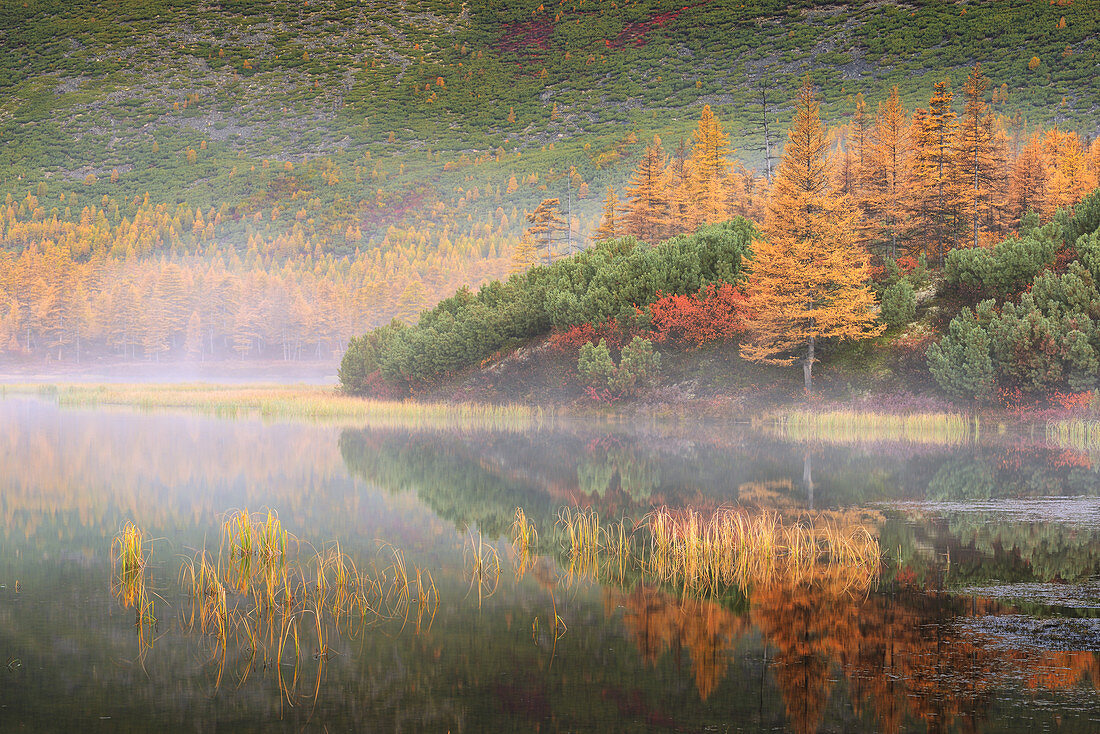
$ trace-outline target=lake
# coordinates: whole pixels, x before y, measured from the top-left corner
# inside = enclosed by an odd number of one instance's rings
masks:
[[[988,427],[964,440],[823,436],[797,440],[747,422],[705,424],[560,419],[511,429],[403,430],[114,409],[63,409],[44,397],[7,397],[0,410],[0,729],[38,731],[923,731],[1084,732],[1100,726],[1100,456],[1046,442],[1041,429]]]

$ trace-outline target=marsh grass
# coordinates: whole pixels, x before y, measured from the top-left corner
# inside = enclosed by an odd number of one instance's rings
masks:
[[[144,664],[144,657],[153,644],[154,639],[151,635],[158,623],[154,606],[155,593],[149,589],[146,572],[152,544],[143,531],[128,520],[120,532],[113,538],[110,551],[112,573],[111,586],[113,595],[124,609],[133,609],[135,618],[134,623],[138,639],[139,660]]]
[[[517,573],[521,578],[528,568],[530,563],[533,551],[538,547],[538,533],[534,522],[527,518],[522,508],[517,507],[511,528],[512,544],[512,549],[517,565]]]
[[[293,704],[304,664],[310,658],[318,663],[317,691],[321,667],[334,653],[333,636],[354,637],[369,625],[400,621],[402,631],[412,619],[419,634],[424,625],[430,628],[440,601],[432,573],[407,563],[401,550],[389,544],[381,544],[376,558],[362,568],[334,542],[317,548],[301,543],[284,528],[273,510],[260,515],[237,509],[226,515],[216,557],[202,549],[182,561],[178,581],[188,602],[182,612],[181,625],[186,632],[198,633],[209,642],[212,659],[218,664],[215,688],[220,684],[229,649],[246,660],[239,681],[247,679],[257,661],[266,669],[276,667],[278,683],[288,702]]]
[[[1046,427],[1046,437],[1050,442],[1064,447],[1089,451],[1100,449],[1100,420],[1072,419],[1050,421]]]
[[[299,385],[276,385],[232,386],[195,383],[191,384],[108,384],[6,385],[5,394],[34,394],[54,400],[63,407],[129,406],[145,410],[172,409],[192,410],[224,417],[260,416],[265,419],[305,419],[349,423],[384,428],[442,429],[469,427],[499,431],[523,431],[554,419],[554,414],[539,407],[469,403],[439,403],[373,400],[341,395],[333,388]]]
[[[563,531],[563,544],[569,559],[569,576],[622,581],[631,562],[635,555],[634,542],[635,527],[627,528],[628,521],[601,523],[598,513],[590,508],[581,509],[565,507],[559,512],[558,525]]]
[[[469,594],[476,589],[479,610],[484,599],[492,596],[498,590],[502,569],[499,553],[493,545],[485,543],[480,531],[475,539],[472,532],[465,540],[463,552],[464,564],[470,583]]]
[[[730,587],[746,590],[755,585],[797,581],[819,575],[823,569],[840,572],[854,588],[868,589],[877,579],[882,558],[877,536],[862,522],[839,522],[825,515],[784,520],[778,513],[722,508],[707,516],[690,509],[677,511],[665,507],[654,510],[635,526],[627,520],[603,524],[592,509],[562,508],[558,521],[562,549],[569,563],[567,579],[578,578],[602,582],[621,583],[632,577],[678,587],[684,593],[719,596]]]
[[[928,413],[896,414],[853,411],[835,411],[821,412],[796,410],[772,414],[753,423],[764,432],[794,441],[818,441],[841,444],[889,441],[944,445],[961,445],[977,440],[980,433],[979,417],[953,413]]]

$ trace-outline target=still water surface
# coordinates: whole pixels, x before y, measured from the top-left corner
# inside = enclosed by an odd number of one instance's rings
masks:
[[[38,731],[1027,731],[1100,731],[1100,466],[1094,456],[1022,436],[997,436],[972,444],[790,442],[739,426],[559,426],[513,432],[380,430],[163,413],[61,409],[45,400],[8,398],[0,407],[0,729]],[[605,520],[641,525],[652,508],[709,514],[721,506],[868,529],[878,541],[884,560],[868,584],[830,571],[774,575],[709,591],[689,590],[637,570],[587,573],[570,554],[558,517],[562,507],[592,507]],[[246,508],[261,518],[274,509],[304,558],[333,544],[360,569],[393,574],[394,547],[433,584],[437,602],[384,605],[393,613],[311,617],[307,608],[250,642],[258,623],[247,596],[230,595],[238,610],[223,641],[198,627],[180,568],[203,547],[216,557],[229,511]],[[153,540],[145,578],[152,607],[143,619],[128,605],[112,571],[111,540],[131,520]],[[526,557],[512,550],[512,524],[518,506],[539,532]]]

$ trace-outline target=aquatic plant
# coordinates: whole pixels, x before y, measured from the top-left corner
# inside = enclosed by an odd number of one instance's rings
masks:
[[[831,443],[858,443],[878,441],[894,441],[948,445],[966,444],[978,438],[980,425],[979,418],[955,413],[922,413],[898,414],[840,410],[824,412],[794,410],[772,414],[753,423],[766,432],[794,441],[821,441]]]
[[[478,596],[478,605],[480,610],[483,599],[491,596],[498,590],[501,573],[501,564],[499,554],[495,547],[484,542],[480,532],[475,541],[472,532],[465,542],[463,554],[465,568],[470,580],[470,592],[476,587]]]
[[[700,591],[717,594],[722,587],[735,586],[743,589],[780,575],[795,579],[820,566],[843,567],[855,571],[854,577],[868,586],[876,579],[881,561],[881,551],[876,537],[861,523],[843,527],[827,520],[815,522],[807,519],[784,524],[776,513],[766,512],[750,516],[738,509],[720,509],[708,518],[692,510],[675,513],[665,507],[650,513],[649,522],[653,543],[647,569],[660,582],[680,584],[686,591]]]
[[[1048,440],[1058,445],[1070,448],[1089,450],[1100,448],[1100,420],[1074,419],[1063,419],[1049,422],[1046,427],[1046,435]]]
[[[127,521],[120,533],[113,539],[111,547],[111,559],[112,569],[117,578],[126,579],[133,578],[144,572],[146,563],[145,548],[146,540],[143,531],[131,522]]]
[[[192,384],[109,384],[7,385],[4,390],[13,394],[34,394],[52,398],[63,407],[128,406],[145,410],[166,409],[187,409],[230,418],[257,415],[266,419],[303,419],[346,422],[375,427],[390,428],[442,429],[461,427],[500,431],[522,431],[554,419],[555,414],[543,408],[513,404],[501,405],[481,403],[438,403],[374,400],[341,395],[331,388],[302,385],[213,385],[196,383]]]
[[[363,568],[341,550],[339,543],[324,544],[318,549],[300,544],[281,524],[274,510],[255,517],[243,509],[227,513],[216,558],[203,549],[183,560],[177,580],[191,603],[182,610],[181,626],[185,632],[199,632],[211,644],[211,658],[218,666],[216,685],[220,685],[223,668],[230,649],[244,653],[245,665],[239,676],[242,681],[249,676],[255,659],[263,659],[265,669],[276,666],[279,686],[290,703],[294,703],[291,692],[297,688],[301,663],[310,651],[319,665],[333,653],[332,635],[355,636],[365,624],[399,620],[402,630],[413,618],[418,634],[425,623],[430,627],[439,604],[439,595],[431,572],[406,562],[402,550],[389,544],[380,544],[379,556]],[[293,668],[293,675],[284,680],[283,663]]]
[[[837,518],[826,513],[789,519],[773,512],[757,512],[739,508],[721,508],[710,515],[662,507],[652,511],[635,526],[628,520],[603,524],[594,510],[565,507],[560,511],[557,524],[568,569],[567,580],[577,578],[621,584],[632,578],[679,586],[684,593],[719,595],[730,586],[744,590],[753,585],[781,578],[790,582],[819,572],[823,568],[842,569],[852,585],[867,589],[877,578],[882,557],[877,538],[861,518]],[[527,566],[517,564],[517,575],[522,575]]]

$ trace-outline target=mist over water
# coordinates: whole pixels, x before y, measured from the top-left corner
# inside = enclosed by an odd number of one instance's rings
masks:
[[[1100,525],[1073,509],[1099,496],[1098,472],[1090,455],[1010,437],[969,445],[790,442],[737,426],[703,432],[659,423],[613,428],[585,425],[503,432],[386,430],[120,410],[61,409],[44,399],[7,397],[0,410],[0,728],[166,731],[247,726],[271,730],[629,731],[726,729],[811,731],[969,729],[1089,731],[1100,705],[1100,645],[1092,619],[1099,609]],[[385,569],[389,543],[402,550],[408,567],[430,571],[440,598],[434,613],[421,619],[324,616],[324,644],[318,645],[309,614],[300,615],[298,658],[265,641],[253,653],[244,630],[254,602],[236,594],[237,613],[223,653],[217,638],[187,625],[192,602],[180,580],[180,564],[202,547],[225,564],[222,527],[230,511],[243,509],[260,519],[274,509],[304,562],[335,541],[365,576]],[[871,579],[833,565],[775,572],[722,586],[715,593],[656,578],[645,563],[585,567],[573,553],[558,517],[562,507],[595,510],[604,525],[622,523],[644,539],[653,507],[708,517],[718,508],[774,515],[784,528],[800,521],[868,529],[882,549],[883,563]],[[130,520],[151,538],[146,576],[153,612],[143,624],[117,593],[111,541]],[[524,555],[513,550],[513,520],[518,506],[537,532]],[[473,575],[472,555],[498,563],[499,577]],[[991,513],[992,500],[1019,513]]]
[[[307,362],[267,363],[219,361],[207,363],[182,362],[150,363],[56,364],[52,366],[35,363],[26,365],[0,364],[0,384],[55,384],[59,382],[83,384],[108,383],[163,384],[182,383],[202,383],[216,385],[272,384],[279,385],[297,384],[323,386],[338,384],[337,364],[332,362],[314,363]]]

